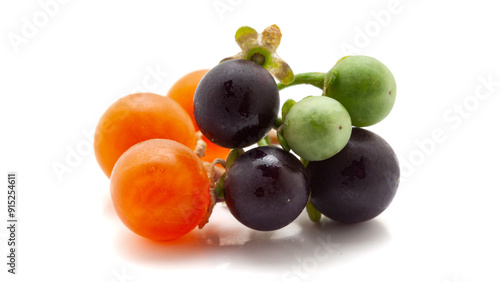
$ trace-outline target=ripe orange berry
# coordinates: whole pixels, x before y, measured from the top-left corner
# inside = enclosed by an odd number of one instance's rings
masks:
[[[173,99],[179,103],[190,116],[195,126],[195,130],[199,130],[193,115],[193,99],[196,88],[203,77],[209,70],[205,69],[203,70],[198,70],[187,74],[174,83],[167,94],[167,96]],[[205,156],[201,159],[210,163],[217,158],[226,159],[229,152],[231,150],[217,145],[208,140],[207,138],[203,137],[203,139],[207,144],[207,148],[205,152]]]
[[[195,130],[199,130],[198,127],[194,121],[193,108],[193,101],[194,93],[200,81],[203,77],[209,70],[207,69],[200,70],[194,71],[185,75],[176,81],[168,91],[167,96],[176,101],[189,115],[193,121],[195,126]]]
[[[135,145],[125,152],[116,163],[111,176],[111,196],[114,208],[122,221],[128,228],[137,234],[150,239],[162,241],[176,239],[188,233],[198,225],[205,215],[210,202],[209,191],[209,181],[202,161],[191,149],[175,141],[163,139],[151,139]]]
[[[175,140],[194,150],[196,143],[195,131],[193,123],[183,108],[175,101],[167,97],[151,93],[137,93],[123,97],[111,105],[102,116],[97,126],[94,139],[94,149],[97,161],[105,174],[109,177],[115,163],[122,154],[130,147],[142,141],[155,138],[161,138]]]

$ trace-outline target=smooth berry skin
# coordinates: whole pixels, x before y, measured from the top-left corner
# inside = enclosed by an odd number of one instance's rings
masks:
[[[225,201],[230,211],[236,219],[249,228],[261,231],[270,231],[279,229],[286,226],[298,217],[305,207],[309,197],[309,181],[305,168],[295,156],[276,147],[258,147],[246,152],[237,159],[227,172],[227,178],[224,183],[225,191]]]
[[[342,223],[358,223],[373,219],[387,209],[396,194],[399,183],[400,169],[397,158],[392,148],[383,138],[368,130],[357,128],[353,128],[349,142],[339,153],[326,160],[308,163],[307,169],[311,184],[311,201],[318,211],[329,218]]]
[[[331,157],[337,153],[346,145],[349,140],[352,128],[350,116],[344,107],[340,103],[333,99],[325,96],[313,96],[305,98],[294,105],[285,117],[283,125],[283,134],[290,148],[298,155],[302,158],[311,161],[317,161],[326,159]]]
[[[325,88],[324,95],[332,98],[338,101],[346,108],[350,115],[352,121],[352,125],[358,127],[365,127],[373,125],[381,121],[388,116],[394,106],[397,90],[395,79],[388,67],[376,59],[368,56],[356,55],[358,56],[346,56],[339,60],[330,72],[335,74],[335,79],[331,79],[331,83],[326,83]]]
[[[209,71],[201,80],[195,92],[193,104],[195,120],[201,131],[210,141],[220,146],[228,148],[242,148],[254,144],[264,137],[273,126],[279,111],[279,92],[275,80],[268,71],[261,66],[249,60],[235,59],[221,63]]]

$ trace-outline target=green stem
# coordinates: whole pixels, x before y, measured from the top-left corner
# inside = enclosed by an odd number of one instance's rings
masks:
[[[282,109],[282,119],[285,120],[286,116],[290,110],[295,104],[296,103],[293,99],[289,99],[283,104]]]
[[[278,117],[275,122],[273,126],[274,129],[278,129],[283,123],[283,119],[280,117]]]
[[[271,143],[270,139],[268,135],[266,135],[266,136],[257,142],[258,146],[269,146]]]
[[[306,209],[306,210],[311,221],[315,222],[319,222],[321,219],[322,214],[314,207],[310,200],[307,202]]]
[[[323,90],[324,87],[325,73],[317,72],[308,72],[310,73],[305,73],[295,74],[295,76],[294,81],[286,85],[281,83],[278,83],[278,89],[281,90],[287,87],[295,85],[305,84],[309,84],[313,86],[317,87]]]
[[[223,200],[224,200],[224,183],[227,173],[228,172],[224,172],[224,174],[220,177],[216,183],[215,188],[215,194],[218,199]]]
[[[226,170],[229,169],[239,156],[240,156],[245,152],[243,149],[239,148],[235,148],[231,150],[226,160]]]
[[[304,166],[305,167],[307,167],[308,163],[309,165],[309,160],[306,160],[302,158],[300,158],[300,160]]]
[[[277,129],[277,138],[279,143],[283,149],[284,150],[288,152],[289,150],[290,152],[290,148],[287,143],[283,135],[283,125]]]

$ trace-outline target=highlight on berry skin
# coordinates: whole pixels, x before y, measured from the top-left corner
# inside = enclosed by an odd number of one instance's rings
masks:
[[[234,38],[241,51],[211,67],[192,71],[179,78],[165,94],[135,93],[122,97],[106,109],[97,124],[94,139],[94,150],[97,163],[109,179],[110,199],[119,219],[131,232],[148,239],[158,241],[169,241],[181,238],[196,228],[203,229],[214,212],[229,212],[243,227],[265,232],[278,230],[292,224],[305,210],[313,223],[331,220],[346,224],[358,224],[372,219],[383,213],[393,201],[399,186],[400,169],[396,154],[388,142],[374,132],[361,128],[376,124],[388,117],[394,105],[397,92],[394,76],[386,65],[374,58],[360,55],[341,57],[328,72],[294,73],[289,65],[276,54],[283,34],[277,25],[271,25],[260,33],[248,26],[239,27]],[[286,88],[302,84],[322,89],[322,95],[312,96],[305,91],[302,99],[287,99]],[[225,202],[227,209],[214,209],[215,204]],[[286,99],[280,111],[280,98]]]

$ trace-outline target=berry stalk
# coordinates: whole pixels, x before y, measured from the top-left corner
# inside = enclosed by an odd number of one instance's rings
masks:
[[[281,90],[287,87],[296,85],[305,84],[309,84],[313,86],[317,87],[323,90],[324,88],[325,77],[326,73],[316,72],[307,72],[309,73],[305,73],[295,74],[295,80],[288,84],[278,83],[278,89]]]

